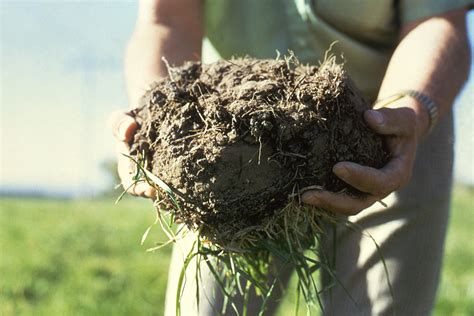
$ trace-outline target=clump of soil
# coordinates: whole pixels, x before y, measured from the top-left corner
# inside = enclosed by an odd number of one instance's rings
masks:
[[[140,127],[132,144],[132,153],[145,159],[150,171],[186,198],[175,211],[176,218],[192,229],[200,229],[201,234],[214,241],[232,240],[234,235],[250,228],[258,229],[287,204],[294,193],[307,186],[316,186],[332,191],[343,191],[355,195],[362,194],[340,180],[331,172],[334,164],[341,161],[350,161],[379,168],[386,163],[387,157],[381,137],[372,132],[364,122],[362,112],[370,107],[356,89],[341,66],[330,59],[319,67],[300,64],[291,59],[277,60],[260,60],[249,58],[222,60],[212,64],[189,62],[182,67],[169,69],[169,77],[156,82],[143,98],[143,105],[133,112]]]

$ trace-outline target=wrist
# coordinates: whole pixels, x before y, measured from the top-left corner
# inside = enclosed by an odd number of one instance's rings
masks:
[[[431,129],[430,124],[430,116],[428,111],[424,105],[419,101],[413,98],[404,98],[405,106],[411,108],[415,112],[416,122],[417,139],[422,139],[429,134]]]

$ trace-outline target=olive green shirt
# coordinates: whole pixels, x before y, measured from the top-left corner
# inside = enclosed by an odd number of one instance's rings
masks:
[[[220,57],[225,58],[248,55],[259,58],[275,58],[278,51],[284,55],[290,49],[304,63],[316,64],[324,58],[325,53],[333,43],[337,42],[330,51],[345,61],[347,70],[359,88],[369,100],[375,100],[391,55],[396,45],[400,28],[403,24],[473,4],[474,0],[314,0],[205,0],[206,41],[203,46],[203,61],[208,62]]]

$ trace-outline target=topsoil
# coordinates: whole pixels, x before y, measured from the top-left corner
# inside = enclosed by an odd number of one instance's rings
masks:
[[[189,62],[178,68],[169,68],[169,77],[156,82],[144,97],[142,106],[133,112],[139,126],[132,145],[132,154],[144,159],[149,170],[184,197],[175,213],[176,218],[192,229],[200,229],[202,234],[212,240],[231,239],[232,235],[248,227],[257,227],[280,210],[304,187],[311,186],[358,196],[362,194],[339,179],[332,172],[333,165],[341,161],[349,161],[378,168],[384,165],[388,157],[381,138],[367,127],[363,119],[363,112],[370,108],[342,68],[331,59],[318,67],[299,64],[292,59],[276,60],[260,60],[249,58],[240,58],[208,64]]]

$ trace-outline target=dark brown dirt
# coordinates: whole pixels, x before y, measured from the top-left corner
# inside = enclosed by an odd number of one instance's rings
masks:
[[[301,65],[291,60],[260,60],[245,58],[204,65],[190,62],[179,68],[170,68],[170,77],[157,82],[143,98],[143,106],[134,112],[140,127],[133,142],[132,155],[142,153],[152,172],[187,198],[176,212],[176,217],[193,229],[201,229],[201,233],[212,240],[222,240],[223,236],[229,237],[245,228],[258,226],[289,202],[289,196],[304,187],[316,185],[328,190],[357,195],[362,194],[338,179],[332,172],[333,165],[340,161],[351,161],[374,167],[382,167],[387,159],[381,137],[373,133],[364,123],[362,113],[369,107],[340,66],[331,59],[320,67]]]

